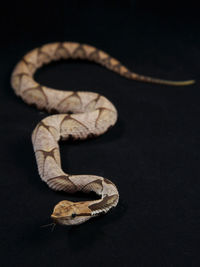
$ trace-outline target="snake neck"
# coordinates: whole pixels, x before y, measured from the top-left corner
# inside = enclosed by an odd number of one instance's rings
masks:
[[[116,206],[119,200],[119,196],[118,194],[114,194],[110,196],[106,195],[99,200],[95,201],[91,201],[91,203],[89,203],[88,207],[91,211],[91,216],[97,216],[101,214],[106,213],[112,208]]]
[[[119,195],[117,190],[114,184],[109,181],[109,186],[108,181],[104,182],[105,179],[101,177],[95,177],[96,179],[88,184],[83,186],[79,184],[79,190],[86,192],[89,190],[92,191],[92,190],[98,194],[101,194],[101,199],[90,201],[77,202],[73,202],[65,200],[58,203],[55,207],[51,216],[54,222],[64,225],[77,225],[82,223],[92,218],[108,212],[112,208],[114,208],[117,204],[119,199]],[[97,191],[97,183],[102,185],[102,189],[100,191],[100,187]],[[61,180],[56,182],[61,185]],[[65,184],[62,180],[62,187]],[[90,177],[91,181],[94,178]],[[73,181],[73,176],[72,179]],[[83,179],[84,181],[84,176]]]

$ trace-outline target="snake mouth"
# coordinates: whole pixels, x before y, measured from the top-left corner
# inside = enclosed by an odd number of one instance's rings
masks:
[[[87,213],[81,213],[83,214],[78,214],[74,217],[73,215],[67,216],[57,216],[53,214],[51,216],[52,221],[53,219],[54,224],[67,225],[78,225],[90,219],[91,218],[91,214]]]
[[[53,219],[58,219],[59,217],[52,214],[51,217]]]
[[[76,214],[76,216],[57,216],[53,214],[51,215],[51,219],[56,220],[54,221],[58,220],[67,219],[71,219],[76,217],[87,216],[91,216],[91,214],[89,213],[82,213],[80,214]]]

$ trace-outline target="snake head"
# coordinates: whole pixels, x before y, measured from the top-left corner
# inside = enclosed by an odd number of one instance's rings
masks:
[[[92,214],[90,208],[89,210],[87,202],[73,202],[65,200],[60,202],[54,207],[54,208],[53,212],[51,216],[55,223],[58,223],[64,225],[75,225],[80,224],[90,219]]]

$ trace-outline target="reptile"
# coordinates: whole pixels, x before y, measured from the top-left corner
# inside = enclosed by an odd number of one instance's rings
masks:
[[[85,193],[94,192],[100,197],[94,200],[74,202],[66,200],[61,201],[55,206],[51,215],[52,220],[56,223],[64,225],[75,225],[80,224],[98,215],[107,213],[110,209],[116,206],[119,200],[119,193],[115,184],[106,178],[94,175],[73,175],[64,172],[61,166],[61,161],[58,141],[71,139],[78,140],[83,140],[95,136],[100,136],[116,123],[117,119],[117,111],[114,105],[105,97],[97,93],[82,91],[69,91],[57,90],[40,84],[34,80],[34,75],[37,69],[48,63],[62,59],[77,59],[88,60],[99,64],[126,78],[139,81],[160,84],[176,86],[183,86],[193,84],[195,80],[181,81],[169,81],[140,75],[131,71],[117,60],[105,52],[90,45],[71,42],[58,42],[46,44],[29,52],[18,62],[13,71],[11,77],[11,85],[17,96],[21,97],[27,104],[34,105],[39,109],[45,109],[50,113],[54,112],[59,113],[48,116],[38,123],[32,134],[32,141],[40,177],[51,189],[59,191],[64,191],[68,193],[74,193],[80,191]]]

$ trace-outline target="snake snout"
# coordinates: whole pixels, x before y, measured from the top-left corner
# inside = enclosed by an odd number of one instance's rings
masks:
[[[56,216],[52,214],[51,216],[51,220],[52,218],[53,220],[57,218]]]
[[[51,218],[55,223],[58,219],[58,215],[55,214],[51,214]]]

